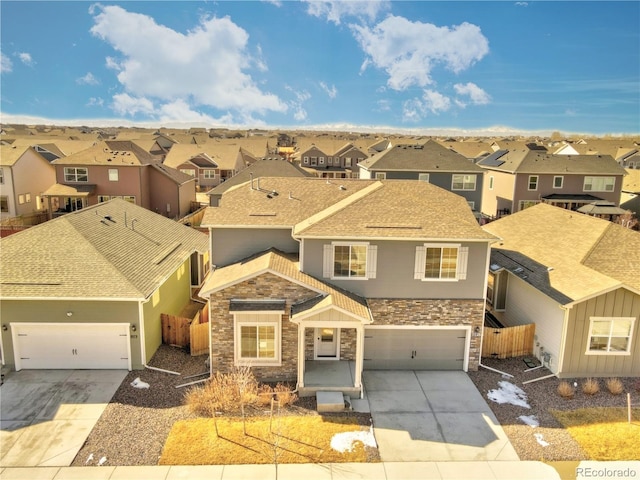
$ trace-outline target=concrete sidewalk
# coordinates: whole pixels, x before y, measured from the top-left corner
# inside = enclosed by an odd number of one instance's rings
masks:
[[[298,480],[302,479],[325,480],[458,480],[471,479],[494,480],[560,480],[560,476],[554,468],[541,462],[513,461],[499,461],[495,462],[409,462],[306,464],[282,464],[277,467],[273,465],[184,466],[98,467],[45,467],[5,468],[0,470],[0,480],[176,480],[180,479],[201,480]]]

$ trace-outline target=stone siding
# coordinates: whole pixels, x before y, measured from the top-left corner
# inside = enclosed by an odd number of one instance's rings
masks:
[[[298,329],[297,325],[291,322],[289,315],[292,304],[307,300],[317,296],[317,292],[291,282],[271,273],[266,273],[214,293],[210,297],[210,315],[212,362],[212,371],[229,372],[234,368],[234,319],[233,314],[229,312],[230,299],[276,299],[285,300],[285,312],[282,316],[281,323],[281,364],[276,366],[254,366],[252,370],[257,379],[263,381],[297,381],[297,359]]]
[[[368,303],[373,317],[373,325],[425,326],[429,325],[438,326],[471,326],[472,333],[470,342],[469,361],[468,370],[473,371],[477,370],[480,362],[481,346],[481,336],[473,333],[477,325],[481,332],[484,321],[484,300],[444,299],[369,299]]]
[[[350,360],[355,361],[357,336],[355,328],[342,328],[340,331],[340,360]]]

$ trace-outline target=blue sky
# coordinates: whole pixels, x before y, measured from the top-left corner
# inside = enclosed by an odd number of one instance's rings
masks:
[[[640,133],[640,2],[581,1],[559,2],[304,1],[106,2],[38,2],[1,0],[1,56],[0,110],[2,122],[108,125],[313,128],[352,130],[390,130],[420,133],[444,131],[463,134],[497,133],[511,131],[609,134]]]

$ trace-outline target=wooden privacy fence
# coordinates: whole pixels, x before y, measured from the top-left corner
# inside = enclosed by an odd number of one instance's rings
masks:
[[[193,318],[189,318],[165,314],[161,314],[162,334],[163,343],[175,346],[184,347],[189,346],[191,355],[194,356],[201,355],[209,352],[209,340],[210,336],[208,318],[208,305],[205,305],[202,309],[198,310]]]
[[[532,354],[535,329],[535,324],[528,324],[528,325],[500,328],[494,328],[484,327],[482,350],[482,357],[493,357],[502,359],[519,356]]]

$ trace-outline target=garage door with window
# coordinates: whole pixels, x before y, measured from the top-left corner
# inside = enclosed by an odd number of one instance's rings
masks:
[[[364,369],[371,370],[407,369],[414,370],[462,370],[466,369],[465,354],[466,338],[468,331],[464,329],[383,329],[369,328],[365,330],[364,351]]]
[[[27,369],[126,369],[131,370],[129,332],[129,324],[98,324],[84,323],[80,324],[70,323],[55,324],[39,323],[27,323],[21,324],[11,323],[16,370]]]

